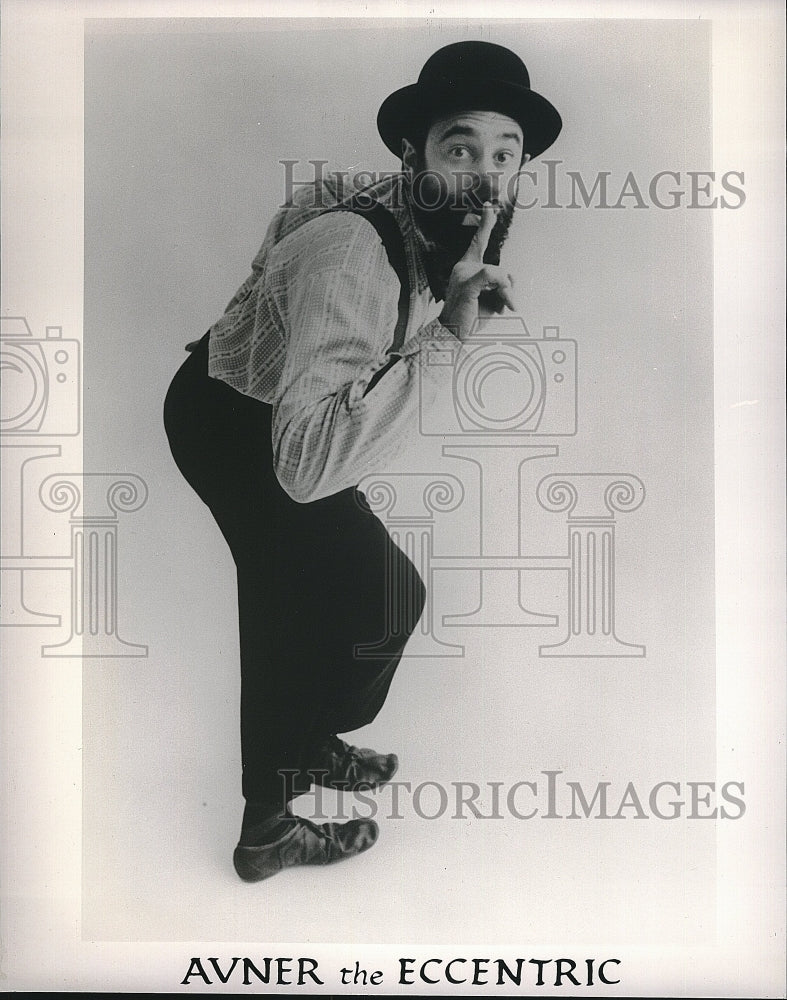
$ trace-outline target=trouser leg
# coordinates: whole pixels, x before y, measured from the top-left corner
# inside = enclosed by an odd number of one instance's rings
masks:
[[[317,530],[282,533],[267,547],[275,556],[248,558],[249,544],[237,570],[242,676],[241,726],[244,763],[244,794],[250,799],[270,792],[270,782],[280,778],[269,766],[305,771],[314,766],[316,752],[330,734],[348,733],[372,722],[382,707],[403,651],[423,609],[424,587],[413,565],[392,542],[376,517],[360,511],[354,502],[318,512]],[[358,655],[356,646],[372,646],[388,633],[383,656],[368,658]],[[410,599],[390,602],[394,586],[400,592],[406,583]],[[264,565],[277,567],[274,572],[259,572]]]
[[[207,376],[207,344],[203,344],[174,378],[165,407],[165,422],[174,458],[186,479],[210,508],[232,552],[237,567],[241,668],[241,737],[244,796],[252,801],[281,797],[281,769],[308,769],[316,749],[329,734],[350,732],[372,721],[382,707],[405,644],[423,610],[424,587],[413,565],[392,542],[376,517],[357,503],[353,489],[310,504],[295,504],[280,487],[273,470],[270,434],[271,408]],[[378,643],[388,632],[391,637],[382,658],[359,658],[354,647]],[[392,591],[404,585],[408,587],[408,600],[391,602]]]
[[[359,599],[352,604],[353,616],[344,622],[344,637],[337,637],[338,660],[342,665],[342,682],[334,688],[331,704],[332,733],[347,733],[371,723],[381,709],[407,643],[421,616],[425,600],[425,587],[414,565],[392,541],[383,527],[375,518],[375,541],[369,548],[369,557],[353,569],[354,584],[347,589]]]

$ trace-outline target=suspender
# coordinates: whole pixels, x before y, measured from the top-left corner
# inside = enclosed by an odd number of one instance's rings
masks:
[[[388,259],[400,282],[400,292],[398,302],[398,316],[392,343],[388,351],[390,358],[386,365],[375,373],[364,392],[364,396],[372,389],[383,376],[401,357],[398,353],[404,341],[409,316],[410,284],[404,240],[398,225],[392,214],[375,201],[370,202],[368,197],[357,195],[333,207],[328,211],[351,211],[363,216],[374,227],[384,246]],[[186,346],[186,351],[193,351],[200,342],[194,341]],[[202,338],[207,341],[209,331]]]
[[[392,344],[388,351],[390,359],[386,365],[375,373],[364,392],[364,397],[401,357],[398,353],[404,341],[409,315],[410,293],[410,284],[404,240],[398,225],[393,215],[377,202],[372,202],[360,195],[336,206],[333,210],[340,211],[352,211],[364,217],[374,227],[384,246],[388,259],[400,282],[400,292],[398,302],[398,316]]]

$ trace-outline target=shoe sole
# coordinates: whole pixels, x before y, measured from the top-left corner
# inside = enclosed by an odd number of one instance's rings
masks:
[[[318,858],[299,861],[282,860],[277,845],[247,846],[237,845],[233,853],[233,865],[237,874],[243,881],[251,883],[261,881],[289,868],[314,866],[323,867],[358,856],[374,846],[379,836],[379,828],[375,822],[367,819],[371,831],[375,836],[357,850],[332,858],[324,859]]]

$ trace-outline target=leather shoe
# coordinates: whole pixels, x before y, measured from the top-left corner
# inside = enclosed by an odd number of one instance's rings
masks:
[[[331,736],[319,751],[317,765],[309,769],[308,774],[315,783],[342,791],[352,791],[377,788],[391,780],[398,768],[398,757],[394,754],[382,755],[368,748],[359,748],[348,744],[336,736]]]
[[[299,817],[293,817],[292,828],[272,843],[258,846],[237,846],[232,857],[236,873],[246,882],[256,882],[269,877],[286,868],[301,865],[325,865],[357,855],[371,847],[378,837],[379,829],[374,820],[351,820],[345,823],[329,823],[318,825]]]

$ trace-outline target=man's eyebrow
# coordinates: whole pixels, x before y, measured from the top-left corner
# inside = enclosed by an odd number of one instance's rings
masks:
[[[477,134],[477,132],[473,127],[468,125],[454,124],[439,136],[438,142],[442,142],[449,138],[457,135],[462,136],[473,136]]]
[[[478,130],[469,125],[454,124],[438,137],[438,142],[441,143],[454,136],[467,136],[472,137],[478,135]],[[496,138],[515,142],[521,145],[522,141],[519,133],[513,132],[505,132],[498,135]]]

